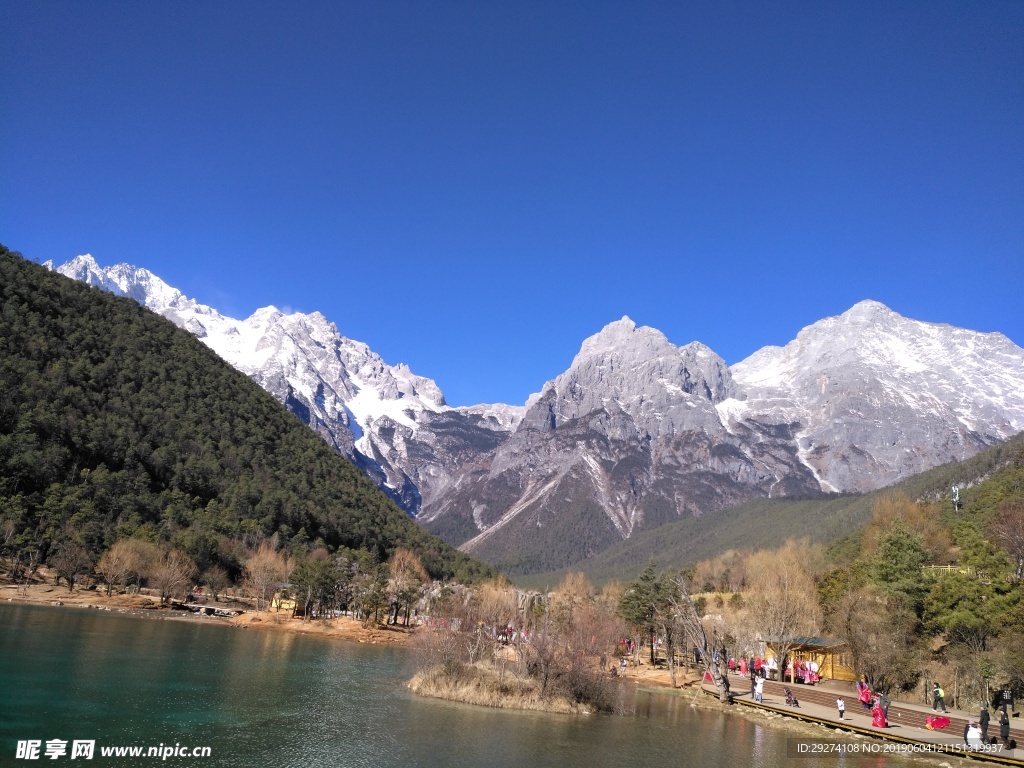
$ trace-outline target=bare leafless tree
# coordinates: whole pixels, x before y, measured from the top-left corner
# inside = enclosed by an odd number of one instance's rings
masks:
[[[285,578],[287,567],[285,560],[274,548],[272,543],[264,541],[246,562],[243,571],[245,580],[252,590],[256,598],[258,611],[264,610],[270,597],[274,586]]]
[[[182,551],[178,549],[171,549],[163,554],[152,566],[149,573],[149,579],[153,586],[159,591],[162,604],[176,596],[184,594],[197,572],[197,568],[194,562]]]
[[[0,565],[5,561],[2,558],[11,546],[11,544],[18,529],[17,523],[12,518],[0,518]],[[15,568],[11,567],[12,577],[18,577],[14,572]],[[17,563],[16,555],[12,560]]]
[[[841,598],[831,619],[832,629],[848,644],[856,674],[866,676],[871,685],[880,690],[894,690],[907,687],[916,681],[921,667],[915,616],[910,608],[878,588],[871,585],[852,589]]]
[[[17,531],[17,524],[13,519],[5,518],[0,521],[0,548],[6,548],[10,543]]]
[[[219,596],[227,587],[231,583],[227,572],[223,567],[217,566],[210,566],[202,575],[202,580],[210,591],[213,601],[217,602]]]
[[[999,507],[998,516],[989,529],[996,540],[1007,550],[1014,568],[1013,577],[1016,582],[1024,579],[1024,502],[1017,500],[1003,502]]]
[[[419,668],[423,671],[439,665],[446,676],[452,676],[456,674],[460,666],[464,661],[462,640],[460,633],[452,623],[446,620],[438,619],[414,635],[413,646]]]
[[[491,647],[491,656],[499,671],[499,678],[503,683],[508,660],[517,660],[515,653],[508,648],[513,639],[510,630],[517,623],[518,607],[515,590],[503,576],[494,581],[483,584],[475,590],[474,599],[478,602],[480,619],[486,629]]]
[[[86,549],[79,544],[71,542],[65,542],[58,547],[48,560],[49,564],[55,571],[58,585],[61,578],[66,581],[69,591],[73,591],[76,580],[79,575],[88,571],[92,566],[92,561]]]
[[[690,591],[690,586],[683,574],[673,577],[673,588],[669,593],[668,601],[671,607],[680,643],[685,647],[693,647],[698,649],[705,676],[710,676],[719,693],[720,701],[727,703],[730,699],[730,690],[725,668],[724,649],[719,638],[713,636],[713,641],[709,641],[702,619],[695,607]],[[719,662],[716,664],[716,651],[720,651],[717,655]]]
[[[150,571],[159,556],[156,546],[148,542],[136,539],[119,539],[101,557],[96,567],[96,571],[103,576],[107,586],[107,596],[111,594],[114,587],[125,588],[131,578],[138,579],[141,575]]]
[[[535,618],[534,625],[530,634],[529,643],[523,645],[527,656],[527,668],[531,675],[541,681],[541,694],[546,695],[558,659],[561,643],[549,605],[547,605],[540,615]]]
[[[421,587],[429,581],[429,577],[419,557],[411,550],[407,548],[397,548],[388,565],[389,572],[388,591],[394,605],[394,615],[389,617],[389,623],[398,624],[398,614],[401,609],[405,608],[405,625],[408,626],[412,604],[417,598]]]
[[[746,599],[752,625],[758,629],[763,639],[771,642],[778,654],[780,679],[784,673],[784,664],[797,637],[811,635],[819,631],[820,613],[814,581],[804,567],[802,552],[799,543],[789,541],[780,550],[755,552],[747,561],[747,573],[749,588]],[[795,664],[790,676],[795,675]]]

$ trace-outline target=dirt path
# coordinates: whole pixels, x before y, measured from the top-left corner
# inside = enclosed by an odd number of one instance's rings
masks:
[[[625,673],[622,677],[643,686],[650,687],[672,688],[670,674],[665,666],[652,666],[649,662],[642,659],[638,667],[630,663],[626,668]],[[701,678],[695,670],[687,669],[681,667],[676,669],[676,689],[692,690],[694,686]]]

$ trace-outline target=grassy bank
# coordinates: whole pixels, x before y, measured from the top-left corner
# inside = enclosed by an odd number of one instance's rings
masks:
[[[541,711],[572,714],[589,714],[594,710],[589,705],[577,703],[564,696],[552,695],[549,691],[542,695],[540,681],[529,677],[520,677],[507,670],[502,675],[498,669],[486,662],[472,665],[461,665],[457,669],[448,671],[441,665],[431,667],[416,674],[408,684],[411,691],[419,695],[487,707]]]

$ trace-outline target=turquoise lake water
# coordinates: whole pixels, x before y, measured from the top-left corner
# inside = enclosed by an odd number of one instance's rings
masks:
[[[172,765],[297,767],[302,766],[507,766],[511,768],[578,768],[598,766],[777,766],[790,764],[804,767],[910,765],[902,760],[787,758],[788,734],[735,716],[690,707],[688,698],[638,692],[631,715],[572,716],[498,711],[420,698],[409,694],[402,684],[412,674],[409,651],[277,632],[239,629],[219,625],[132,617],[104,611],[3,604],[0,615],[0,765]],[[175,746],[182,748],[209,747],[210,757],[104,757],[99,752],[103,746]],[[40,760],[17,759],[18,742],[41,741]],[[74,740],[95,741],[93,760],[69,757]],[[42,754],[47,740],[68,741],[68,753],[52,760]]]

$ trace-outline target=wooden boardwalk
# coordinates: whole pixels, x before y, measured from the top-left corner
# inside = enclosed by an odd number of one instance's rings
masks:
[[[915,745],[930,745],[943,750],[930,753],[939,756],[947,754],[1003,765],[1024,766],[1024,728],[1019,717],[1011,719],[1010,739],[1018,744],[1017,749],[991,747],[992,751],[968,753],[962,750],[964,727],[969,720],[977,721],[978,714],[949,710],[950,723],[944,730],[934,731],[925,728],[925,719],[934,712],[928,706],[894,701],[889,708],[889,728],[877,728],[872,725],[872,716],[849,690],[830,687],[827,683],[815,686],[791,685],[773,681],[765,681],[763,703],[756,703],[751,695],[749,678],[731,675],[729,681],[735,703],[777,713],[802,720],[907,745],[910,750]],[[785,687],[790,689],[799,702],[799,708],[788,707],[785,703]],[[988,737],[999,736],[998,710],[990,721]],[[839,721],[836,700],[840,695],[846,700],[845,720]],[[702,689],[710,695],[718,696],[717,689],[710,682],[703,682]],[[834,741],[840,734],[820,739]]]

